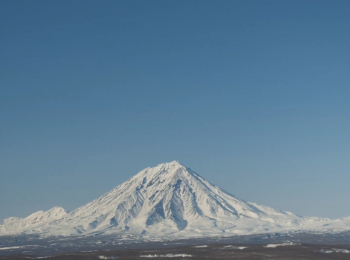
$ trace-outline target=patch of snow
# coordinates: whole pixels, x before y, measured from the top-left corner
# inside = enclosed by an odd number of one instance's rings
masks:
[[[329,250],[323,249],[318,252],[323,253],[329,254],[327,253],[333,253],[333,250]]]
[[[287,242],[288,243],[274,244],[269,244],[264,247],[268,248],[275,248],[281,246],[287,246],[300,245],[299,243]]]
[[[173,257],[192,257],[192,255],[186,254],[171,254],[161,255],[155,254],[153,255],[142,255],[139,257],[150,258],[166,257],[172,258]]]
[[[228,246],[225,246],[217,249],[235,249],[242,250],[248,247],[240,246],[226,245]]]
[[[325,254],[334,253],[350,253],[350,250],[346,249],[322,249],[318,252],[323,253],[327,253]]]
[[[0,250],[9,250],[13,249],[24,248],[21,246],[15,246],[11,247],[4,247],[0,248]]]

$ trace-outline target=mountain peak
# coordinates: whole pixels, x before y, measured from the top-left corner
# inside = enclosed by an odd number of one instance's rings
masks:
[[[58,206],[56,206],[47,211],[47,213],[60,213],[64,214],[68,213],[68,211],[62,207]]]
[[[56,206],[46,211],[38,211],[28,216],[27,219],[34,219],[38,218],[43,219],[43,218],[48,219],[54,219],[59,218],[63,216],[69,212],[62,207]]]
[[[157,236],[167,235],[171,236],[176,235],[188,237],[207,235],[229,235],[273,232],[285,229],[294,229],[308,223],[312,223],[317,220],[303,218],[294,214],[277,210],[257,204],[244,201],[233,196],[216,186],[210,183],[189,168],[175,160],[144,169],[134,176],[99,198],[69,213],[60,207],[56,207],[46,212],[38,212],[25,219],[0,221],[0,235],[7,234],[13,234],[24,231],[30,233],[44,233],[48,235],[108,234],[122,233],[147,234]],[[1,227],[4,223],[7,227]]]
[[[173,161],[164,163],[162,163],[155,167],[160,167],[171,168],[175,167],[179,168],[182,167],[187,168],[178,161],[176,160]]]
[[[138,179],[143,181],[145,183],[147,179],[147,182],[153,178],[158,178],[159,176],[163,176],[160,178],[169,178],[178,172],[183,171],[183,172],[188,171],[188,168],[183,165],[177,161],[170,161],[172,162],[161,163],[154,167],[149,167],[143,170],[133,177],[132,176],[131,180],[136,180]]]

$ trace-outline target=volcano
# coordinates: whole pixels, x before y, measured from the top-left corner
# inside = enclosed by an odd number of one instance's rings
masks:
[[[97,199],[71,212],[58,207],[46,212],[35,213],[26,218],[11,218],[0,221],[0,235],[21,234],[38,234],[46,236],[70,235],[133,234],[160,237],[174,236],[182,237],[217,236],[242,235],[304,229],[318,226],[323,226],[332,220],[313,217],[306,217],[245,201],[234,196],[207,181],[195,172],[176,161],[164,163],[152,168],[146,168],[128,180]],[[33,216],[40,216],[33,221]]]

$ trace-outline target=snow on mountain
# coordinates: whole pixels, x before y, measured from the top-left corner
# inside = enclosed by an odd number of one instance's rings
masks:
[[[3,235],[10,234],[16,234],[24,232],[29,232],[37,227],[51,222],[57,219],[61,218],[69,212],[61,207],[55,207],[47,211],[39,211],[32,214],[25,218],[11,217],[0,221],[0,235],[5,234]]]
[[[237,234],[245,234],[264,233],[280,231],[319,228],[331,222],[327,219],[313,218],[305,218],[291,213],[278,210],[239,199],[205,180],[195,172],[177,162],[177,160],[169,163],[164,163],[152,168],[146,168],[133,177],[97,199],[69,213],[62,209],[51,212],[37,212],[24,219],[6,219],[0,222],[0,235],[19,233],[36,233],[47,236],[54,235],[103,234],[125,233],[159,237],[170,237],[225,236]]]

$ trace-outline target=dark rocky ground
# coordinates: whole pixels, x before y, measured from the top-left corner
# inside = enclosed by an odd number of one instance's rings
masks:
[[[312,259],[322,260],[333,259],[331,260],[344,259],[350,260],[350,253],[339,252],[335,252],[334,249],[350,250],[350,246],[335,246],[313,245],[303,244],[299,245],[281,246],[274,248],[267,248],[262,245],[230,245],[216,244],[203,247],[187,246],[183,247],[155,249],[128,249],[88,252],[61,254],[44,258],[39,258],[31,255],[11,256],[1,256],[0,260],[31,259],[67,260],[74,259],[80,260],[115,259],[175,259],[191,259],[195,260],[200,259],[208,259],[212,260],[219,259],[235,259],[258,260],[272,259],[281,260],[293,260],[297,259],[314,260]],[[333,251],[330,253],[323,253],[327,251]],[[247,247],[243,249],[239,249],[239,247]]]
[[[60,237],[42,239],[36,236],[18,236],[0,237],[0,260],[14,259],[47,259],[51,260],[66,259],[87,259],[91,260],[98,259],[199,259],[258,259],[262,260],[267,259],[285,260],[308,259],[330,259],[334,260],[339,259],[345,259],[350,260],[350,232],[334,234],[292,233],[286,234],[280,233],[230,237],[222,238],[211,238],[193,239],[170,241],[161,241],[153,242],[131,236],[127,237],[105,236],[73,237],[68,238]],[[292,241],[294,245],[279,246],[274,248],[267,248],[266,245],[271,244],[290,243]],[[238,247],[245,247],[243,250]],[[169,254],[173,257],[165,256]]]

